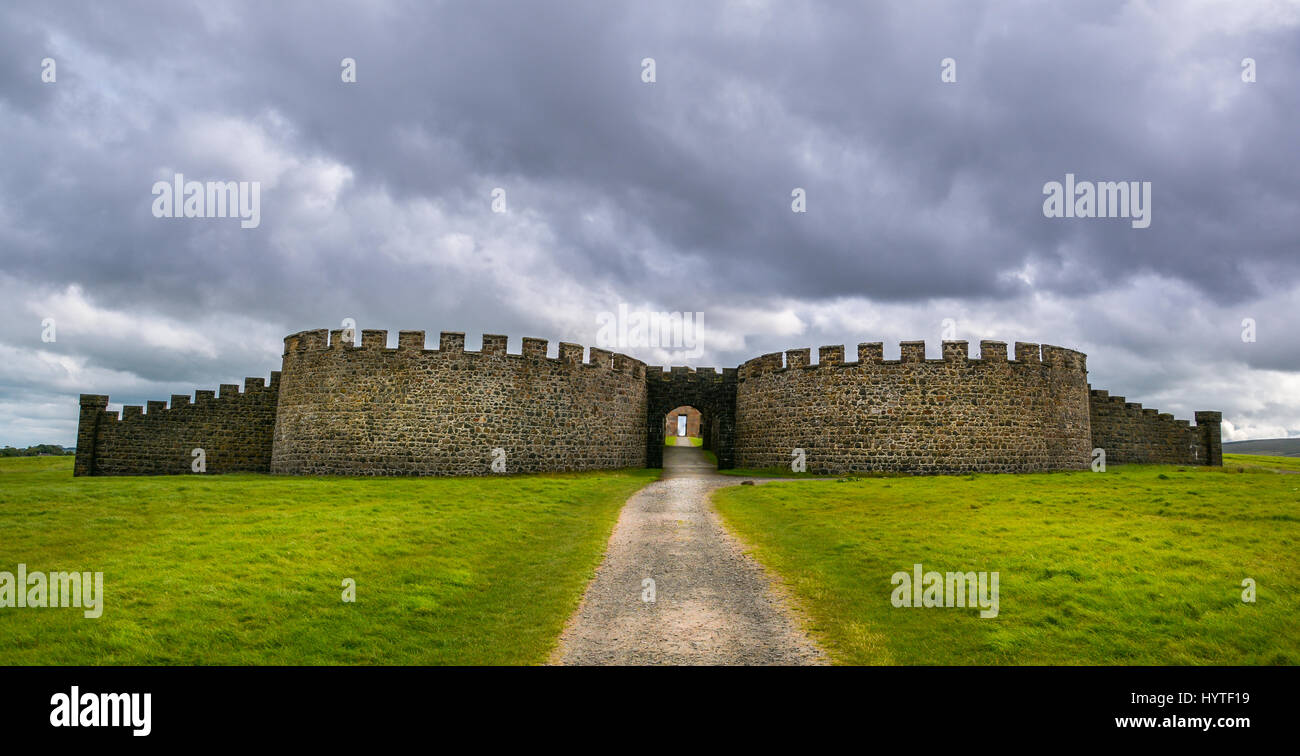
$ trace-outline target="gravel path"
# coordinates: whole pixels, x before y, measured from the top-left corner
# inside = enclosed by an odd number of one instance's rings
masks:
[[[609,543],[606,555],[579,608],[568,625],[552,658],[555,663],[574,665],[790,665],[829,663],[826,656],[799,628],[784,600],[774,590],[762,567],[744,554],[736,541],[723,528],[707,497],[713,489],[742,482],[740,478],[719,475],[697,447],[680,446],[664,450],[664,478],[641,489],[625,504]],[[643,601],[646,578],[654,580],[655,601]]]

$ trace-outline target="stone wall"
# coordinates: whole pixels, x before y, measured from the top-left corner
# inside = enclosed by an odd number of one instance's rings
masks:
[[[286,337],[282,371],[271,374],[270,384],[249,377],[242,392],[234,385],[164,401],[107,412],[108,396],[82,394],[74,475],[189,474],[195,447],[205,449],[207,472],[373,475],[487,475],[499,459],[508,473],[662,466],[666,413],[684,405],[698,409],[698,431],[721,467],[790,467],[792,449],[803,448],[808,471],[835,474],[871,471],[946,473],[1087,469],[1093,447],[1106,449],[1107,461],[1221,465],[1220,412],[1196,412],[1196,426],[1088,388],[1084,354],[1054,346],[1017,343],[1009,361],[1005,342],[982,341],[980,359],[970,359],[965,341],[944,341],[941,359],[926,359],[924,342],[903,342],[898,360],[884,360],[881,343],[860,344],[857,362],[846,362],[842,346],[822,346],[815,366],[808,348],[764,355],[735,369],[647,367],[636,359],[598,349],[562,343],[550,358],[545,340],[525,338],[521,355],[506,353],[506,336],[484,335],[481,352],[466,351],[464,334],[443,332],[437,350],[426,349],[424,331],[400,331],[396,348],[387,348],[387,331],[364,331],[358,347],[340,331],[313,330]]]
[[[869,471],[892,471],[922,473],[1011,472],[1088,468],[1092,446],[1084,354],[1055,346],[1016,343],[1014,360],[1008,360],[1005,342],[981,341],[981,359],[970,359],[965,341],[944,341],[941,359],[926,359],[924,342],[902,342],[900,360],[884,360],[882,343],[860,344],[857,362],[845,363],[843,346],[821,346],[818,365],[811,365],[808,348],[770,354],[746,362],[740,369],[736,403],[736,466],[746,468],[790,467],[793,449],[803,449],[808,472],[836,474]]]
[[[585,364],[582,345],[560,343],[557,358],[548,358],[546,340],[525,338],[522,354],[507,354],[505,336],[485,335],[481,352],[466,352],[464,333],[442,332],[438,350],[425,349],[424,331],[400,331],[397,348],[386,348],[387,331],[363,331],[359,347],[345,341],[342,331],[316,330],[286,337],[271,472],[289,474],[399,475],[485,475],[493,473],[494,449],[503,449],[506,473],[637,467],[645,466],[646,372],[643,362],[593,347]]]
[[[1107,463],[1155,463],[1222,466],[1221,426],[1221,412],[1195,412],[1197,424],[1193,426],[1186,420],[1176,420],[1173,415],[1143,408],[1141,404],[1128,402],[1121,396],[1111,396],[1105,390],[1091,390],[1090,395],[1090,414],[1094,447],[1105,450]]]
[[[186,395],[172,395],[170,409],[164,401],[149,401],[146,408],[136,405],[125,405],[121,414],[107,411],[109,396],[82,394],[80,401],[80,414],[74,475],[120,475],[191,474],[194,448],[203,448],[207,473],[250,472],[269,472],[272,454],[272,433],[275,421],[280,374],[273,371],[269,385],[261,378],[246,378],[243,393],[236,384],[221,384],[219,396],[209,390],[197,390],[193,399]]]

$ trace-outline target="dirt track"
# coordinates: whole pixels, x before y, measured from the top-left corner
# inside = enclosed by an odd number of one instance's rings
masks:
[[[727,533],[707,500],[711,490],[741,483],[740,478],[718,475],[699,449],[681,446],[664,450],[665,478],[641,489],[626,503],[613,533],[604,560],[563,635],[553,659],[556,663],[578,665],[791,665],[828,663],[825,654],[801,631],[784,601],[773,591],[764,569],[743,553],[733,537]],[[643,601],[646,578],[654,580],[655,601]]]

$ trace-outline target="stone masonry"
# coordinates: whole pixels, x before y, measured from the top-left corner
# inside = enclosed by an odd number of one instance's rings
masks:
[[[737,409],[737,466],[762,468],[789,466],[793,449],[804,449],[807,471],[821,473],[896,471],[921,473],[1012,472],[1086,468],[1092,450],[1084,354],[1069,349],[1018,343],[1014,362],[1007,359],[1006,343],[987,341],[981,343],[982,359],[969,359],[966,342],[946,341],[942,359],[925,359],[924,342],[903,342],[899,360],[885,361],[882,343],[862,344],[856,362],[845,363],[843,347],[821,347],[818,364],[811,366],[809,349],[787,351],[784,368],[778,352],[742,364]]]
[[[795,449],[802,449],[808,471],[829,474],[861,472],[954,473],[1088,469],[1094,448],[1104,448],[1109,463],[1136,462],[1221,466],[1220,412],[1196,412],[1196,425],[1089,388],[1084,354],[1057,346],[1016,343],[1010,360],[1005,342],[981,341],[979,358],[971,358],[965,341],[943,341],[941,359],[926,359],[924,342],[903,342],[898,360],[884,360],[881,342],[859,344],[856,362],[846,362],[843,346],[822,346],[813,365],[809,348],[764,355],[731,370],[650,367],[626,355],[562,342],[550,358],[546,340],[524,338],[522,354],[506,353],[507,336],[484,335],[480,351],[466,351],[464,333],[442,332],[437,349],[426,349],[424,331],[402,331],[391,349],[385,331],[362,331],[359,345],[342,331],[313,330],[286,336],[282,367],[268,382],[255,378],[190,397],[125,407],[121,417],[106,410],[109,396],[82,394],[74,475],[189,474],[193,449],[204,449],[208,472],[365,475],[470,475],[661,466],[668,413],[684,406],[698,411],[697,430],[722,467],[788,468]]]
[[[386,331],[363,331],[360,348],[345,343],[340,332],[310,331],[287,338],[270,472],[292,474],[400,475],[470,475],[491,473],[494,455],[503,460],[505,473],[619,468],[644,465],[645,365],[628,357],[593,348],[586,364],[579,344],[559,344],[558,358],[547,358],[547,341],[524,338],[522,355],[506,354],[507,336],[485,335],[481,352],[466,352],[462,333],[442,333],[438,350],[426,349],[423,331],[401,331],[396,349],[386,348]]]
[[[1091,429],[1095,446],[1106,450],[1108,462],[1171,463],[1222,466],[1222,451],[1220,427],[1222,416],[1220,412],[1199,411],[1195,413],[1196,426],[1191,426],[1188,420],[1176,420],[1172,415],[1153,409],[1144,409],[1141,404],[1127,402],[1123,396],[1110,396],[1106,390],[1093,390],[1090,394]]]

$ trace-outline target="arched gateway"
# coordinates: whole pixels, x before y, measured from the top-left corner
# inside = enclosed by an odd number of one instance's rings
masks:
[[[684,367],[675,367],[666,372],[660,367],[651,366],[646,368],[647,433],[646,466],[654,468],[662,467],[665,440],[663,416],[678,406],[689,405],[700,411],[703,446],[716,454],[719,469],[735,468],[735,418],[737,375],[736,369],[724,369],[720,373],[712,368],[694,370]]]

